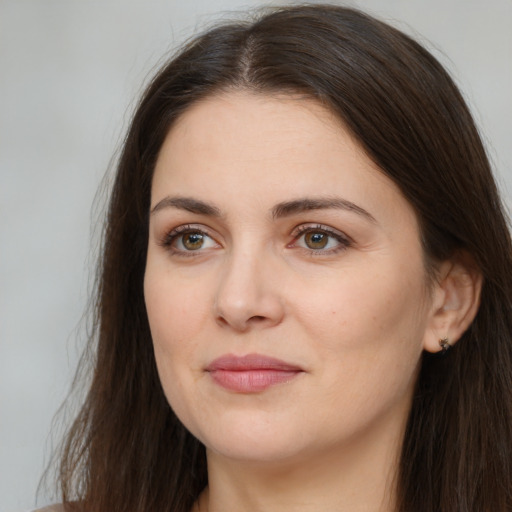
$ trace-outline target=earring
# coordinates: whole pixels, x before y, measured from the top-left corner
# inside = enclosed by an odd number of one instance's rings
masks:
[[[439,340],[439,344],[441,348],[441,351],[444,355],[451,347],[448,338],[444,337],[446,338],[442,338]]]

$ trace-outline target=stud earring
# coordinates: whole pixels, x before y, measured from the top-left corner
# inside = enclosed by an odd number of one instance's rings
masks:
[[[439,340],[439,344],[441,348],[441,351],[444,355],[451,347],[448,338],[444,337]]]

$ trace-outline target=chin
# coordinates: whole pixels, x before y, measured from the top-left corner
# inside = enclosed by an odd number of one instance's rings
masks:
[[[225,421],[212,422],[207,427],[197,428],[190,428],[191,433],[205,445],[208,451],[230,459],[251,462],[283,462],[294,459],[299,456],[305,450],[304,441],[304,434],[297,431],[298,421],[290,421],[280,426],[277,421],[270,421],[253,413],[242,417],[235,414],[229,414],[230,418]],[[290,425],[296,428],[290,429]]]
[[[288,440],[282,440],[282,442],[274,436],[268,436],[264,438],[251,438],[247,436],[235,436],[227,437],[222,440],[208,440],[206,445],[207,451],[231,460],[249,463],[262,463],[275,464],[299,461],[303,452],[300,446]]]

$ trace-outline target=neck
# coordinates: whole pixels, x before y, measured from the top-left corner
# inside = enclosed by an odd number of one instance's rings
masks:
[[[202,495],[199,503],[201,512],[224,512],[228,510],[237,510],[245,512],[264,512],[278,510],[282,512],[392,512],[395,508],[395,480],[402,435],[372,441],[365,435],[346,446],[335,450],[331,447],[323,452],[317,451],[313,454],[301,454],[292,460],[265,462],[244,461],[229,459],[221,455],[208,451],[209,486]]]

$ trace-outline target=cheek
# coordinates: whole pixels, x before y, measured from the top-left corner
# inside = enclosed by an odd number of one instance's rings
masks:
[[[167,272],[156,272],[154,268],[148,267],[145,275],[144,290],[146,306],[153,344],[156,365],[163,390],[168,402],[181,421],[189,426],[195,425],[196,420],[195,415],[190,413],[188,402],[192,399],[191,393],[198,387],[196,385],[203,375],[201,361],[197,358],[202,349],[198,344],[198,333],[203,329],[207,310],[204,289],[200,286],[188,286]]]
[[[379,386],[398,387],[409,385],[411,377],[415,372],[422,350],[423,337],[427,326],[427,313],[423,272],[401,272],[391,267],[358,272],[353,269],[337,279],[326,282],[313,293],[302,294],[303,298],[298,316],[310,339],[316,340],[316,350],[323,361],[331,361],[328,377],[335,390],[337,381],[343,380],[345,384],[354,383],[353,389],[356,393],[366,387]],[[297,289],[295,296],[301,294]]]
[[[344,285],[331,288],[328,298],[313,300],[304,308],[303,319],[307,319],[305,327],[308,331],[308,337],[315,341],[316,354],[323,363],[321,367],[321,388],[325,390],[322,423],[333,422],[355,432],[363,425],[371,425],[376,418],[382,418],[390,411],[402,410],[401,415],[405,415],[410,403],[422,350],[422,341],[425,328],[425,317],[422,313],[423,299],[419,282],[412,282],[397,275],[378,275],[374,272],[361,275],[355,280],[345,280]]]
[[[182,283],[179,279],[167,272],[155,272],[152,268],[148,268],[144,280],[144,289],[145,301],[154,349],[156,362],[163,386],[166,392],[171,382],[177,382],[181,378],[185,368],[189,368],[194,364],[199,367],[197,359],[197,345],[198,333],[202,330],[207,319],[208,308],[205,299],[205,291],[204,287]],[[191,367],[199,374],[200,368]]]
[[[173,273],[166,269],[160,269],[155,265],[148,265],[144,280],[144,294],[148,317],[155,344],[182,345],[181,341],[192,339],[191,334],[199,330],[202,326],[207,308],[206,303],[207,285],[201,280],[192,283],[190,279],[180,279],[179,273]]]

